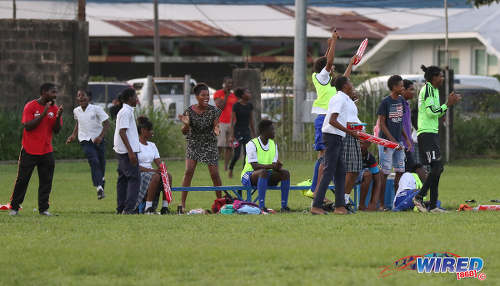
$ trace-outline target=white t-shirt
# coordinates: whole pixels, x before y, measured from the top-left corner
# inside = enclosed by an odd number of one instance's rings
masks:
[[[411,173],[407,172],[405,172],[401,177],[399,181],[399,186],[397,192],[400,192],[404,190],[415,190],[416,188],[416,182],[415,178]]]
[[[101,133],[103,128],[102,123],[108,119],[109,117],[103,109],[102,107],[93,104],[89,104],[84,111],[81,106],[76,107],[73,111],[75,120],[79,121],[78,122],[78,141],[86,141],[93,140],[98,137]]]
[[[315,76],[318,81],[321,85],[327,85],[330,80],[330,74],[326,69],[326,67],[324,67],[321,71],[321,72],[316,74]],[[318,114],[326,114],[326,110],[320,107],[316,106],[312,106],[311,113]]]
[[[246,145],[246,162],[251,163],[258,162],[257,149],[257,148],[253,141],[249,141]],[[269,142],[268,140],[268,144],[264,145],[261,140],[259,135],[258,140],[260,141],[259,142],[262,147],[263,150],[268,151],[269,149]],[[276,151],[275,156],[273,160],[273,164],[274,163],[278,161],[278,151],[277,144],[275,144]]]
[[[352,99],[348,95],[341,91],[337,91],[337,94],[331,98],[329,104],[327,113],[324,120],[322,128],[322,132],[327,133],[339,135],[345,138],[345,132],[342,131],[332,126],[329,122],[332,114],[334,113],[338,113],[337,121],[343,126],[345,127],[347,122],[359,122],[358,115],[357,107]]]
[[[135,153],[140,152],[140,146],[139,139],[134,113],[134,108],[127,104],[123,104],[123,106],[120,110],[117,115],[116,122],[116,127],[114,135],[114,149],[116,153],[120,154],[124,154],[128,153],[127,149],[121,138],[119,134],[119,130],[126,128],[126,135],[128,139],[130,146]]]
[[[326,67],[324,67],[321,71],[321,72],[316,74],[316,78],[321,85],[325,85],[329,82],[330,78],[330,74],[326,69]]]
[[[147,168],[153,169],[152,164],[154,160],[155,159],[159,159],[160,157],[159,152],[156,146],[153,142],[147,141],[147,145],[140,143],[140,151],[137,155],[138,161],[140,166]]]

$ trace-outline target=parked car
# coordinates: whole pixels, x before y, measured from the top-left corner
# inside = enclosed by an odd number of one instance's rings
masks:
[[[112,106],[112,101],[117,98],[120,92],[127,88],[131,87],[130,85],[124,82],[88,82],[88,89],[92,94],[92,101],[93,103],[102,107],[106,109]]]
[[[454,88],[455,92],[462,95],[462,99],[459,104],[456,105],[455,109],[457,113],[466,118],[474,117],[478,115],[482,112],[486,113],[490,116],[496,118],[500,118],[500,93],[495,90],[478,86],[467,85],[457,84]]]
[[[179,114],[182,114],[187,107],[184,107],[184,78],[178,77],[156,77],[152,79],[158,90],[159,96],[156,96],[157,92],[153,86],[153,106],[159,110],[165,110],[168,114],[168,118],[176,119]],[[145,94],[148,87],[147,78],[138,78],[127,81],[127,83],[135,89],[137,93],[139,102],[138,106],[144,105],[146,101]],[[209,104],[214,105],[213,97],[214,89],[209,88],[210,98]],[[191,93],[190,100],[190,104],[196,104],[194,93]],[[192,78],[190,81],[191,89],[198,83]]]
[[[275,121],[281,121],[282,117],[282,102],[283,92],[281,89],[268,86],[263,86],[261,90],[261,116],[263,119],[267,119]],[[306,97],[303,103],[303,111],[302,122],[313,122],[316,116],[311,113],[312,105],[316,97],[316,92],[307,92]],[[287,87],[286,92],[287,102],[289,110],[291,121],[293,114],[293,103],[294,99],[292,87]]]

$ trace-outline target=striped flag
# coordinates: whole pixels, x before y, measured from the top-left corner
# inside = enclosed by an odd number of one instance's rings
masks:
[[[368,39],[366,37],[360,45],[358,49],[356,54],[357,58],[353,64],[356,65],[360,62],[362,58],[368,43]]]
[[[357,130],[358,132],[359,139],[364,141],[368,141],[388,148],[395,149],[400,145],[396,143],[385,139],[384,139],[368,134],[362,131],[364,126],[367,124],[363,123],[355,123],[353,124],[349,124],[348,123],[347,128],[351,130]]]
[[[10,203],[4,205],[2,204],[0,204],[0,210],[8,210],[12,209]],[[19,208],[20,209],[22,209],[21,205]]]
[[[164,190],[165,197],[169,205],[173,198],[172,197],[171,187],[169,182],[168,177],[167,168],[164,162],[163,161],[160,165],[162,182],[163,182]]]

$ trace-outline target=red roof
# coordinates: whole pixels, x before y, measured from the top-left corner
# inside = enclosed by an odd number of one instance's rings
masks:
[[[231,36],[230,34],[222,30],[206,24],[200,21],[178,20],[159,20],[159,35],[165,37],[217,37],[219,36],[224,37]],[[126,31],[130,33],[134,36],[143,37],[150,37],[154,36],[154,20],[125,20],[127,21],[119,20],[105,20],[106,22]]]
[[[308,8],[307,13],[307,19],[308,23],[324,29],[330,31],[334,28],[336,28],[342,38],[351,39],[360,39],[364,38],[375,39],[382,39],[392,29],[382,24],[375,20],[365,17],[354,12],[351,12],[339,14],[328,14],[322,13],[312,8]],[[295,11],[285,6],[269,5],[272,8],[292,17],[295,17]]]

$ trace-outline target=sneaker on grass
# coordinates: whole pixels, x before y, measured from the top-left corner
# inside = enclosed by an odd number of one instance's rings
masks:
[[[162,215],[165,215],[170,214],[170,211],[168,207],[162,207],[160,211],[161,216]]]
[[[280,209],[280,213],[290,213],[291,211],[291,209],[287,206],[285,207]]]
[[[10,210],[9,212],[9,216],[18,216],[19,214],[19,212],[15,210]]]
[[[419,212],[428,212],[428,211],[424,204],[422,199],[419,198],[418,199],[417,196],[413,197],[412,201]]]
[[[153,207],[149,207],[149,208],[145,210],[144,214],[148,215],[152,215],[156,214],[155,209],[154,211]]]
[[[39,215],[46,216],[54,216],[48,211],[44,211],[39,213],[41,214]]]
[[[98,186],[97,189],[97,196],[98,200],[100,200],[106,197],[104,191],[104,190],[102,186]]]

